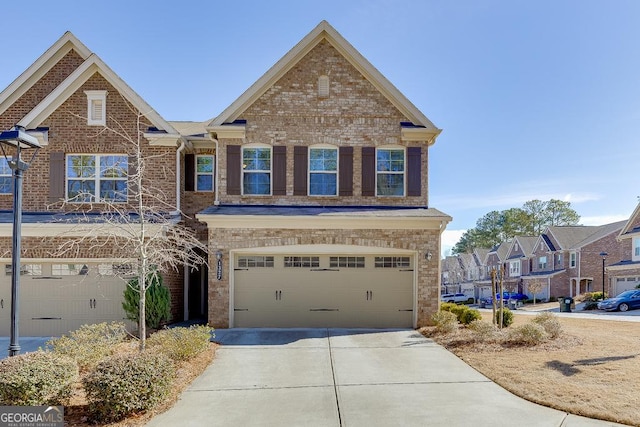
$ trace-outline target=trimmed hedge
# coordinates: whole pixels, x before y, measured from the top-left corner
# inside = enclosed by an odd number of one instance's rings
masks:
[[[126,327],[123,323],[117,322],[108,323],[104,322],[98,324],[84,325],[69,334],[56,339],[52,339],[46,343],[46,347],[55,353],[67,356],[73,358],[78,364],[81,370],[86,370],[91,368],[97,364],[100,360],[112,354],[114,346],[122,342],[126,339],[127,335]]]
[[[458,321],[456,315],[448,311],[440,310],[432,315],[432,319],[434,322],[436,327],[436,331],[440,333],[448,333],[452,332],[456,329],[458,325]]]
[[[175,373],[173,362],[164,354],[155,352],[144,352],[127,355],[118,355],[109,357],[101,362],[84,378],[83,383],[86,393],[90,411],[95,421],[103,422],[120,420],[132,414],[150,409],[163,402],[170,393]]]
[[[507,308],[506,307],[502,309],[497,309],[495,315],[496,325],[497,323],[499,327],[500,325],[500,317],[501,310],[503,313],[502,327],[509,327],[513,322],[513,312]]]
[[[509,341],[517,344],[534,345],[542,343],[548,339],[548,335],[543,327],[536,323],[531,322],[512,328],[514,329],[509,330],[508,339]]]
[[[472,321],[481,319],[481,315],[479,311],[475,309],[472,309],[465,305],[458,305],[454,303],[442,303],[440,307],[440,311],[445,311],[453,313],[457,318],[458,322],[468,326]]]
[[[165,354],[174,361],[184,361],[192,358],[203,352],[208,350],[210,341],[213,335],[211,327],[205,326],[192,326],[187,328],[183,327],[177,327],[159,331],[151,335],[147,341],[147,347],[156,349]]]
[[[41,351],[37,351],[8,358],[0,361],[0,405],[27,406],[58,405],[66,405],[72,393],[74,384],[78,378],[78,367],[74,359],[58,354]]]

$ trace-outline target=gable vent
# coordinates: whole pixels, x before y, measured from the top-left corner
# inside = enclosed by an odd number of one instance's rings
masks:
[[[318,78],[318,96],[321,97],[328,97],[329,95],[329,77],[325,75],[323,75]]]

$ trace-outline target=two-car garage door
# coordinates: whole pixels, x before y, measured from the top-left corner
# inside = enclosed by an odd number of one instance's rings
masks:
[[[129,266],[120,264],[74,263],[61,264],[41,263],[27,263],[22,265],[20,279],[19,336],[59,336],[88,323],[97,323],[105,321],[123,321],[125,314],[122,308],[123,294],[126,284],[119,276]],[[0,272],[0,336],[8,336],[10,332],[11,288],[11,266],[7,263]]]
[[[233,288],[233,317],[231,324],[235,327],[350,327],[363,328],[412,327],[414,304],[414,273],[413,256],[373,254],[298,254],[279,253],[271,254],[239,254],[234,257]]]

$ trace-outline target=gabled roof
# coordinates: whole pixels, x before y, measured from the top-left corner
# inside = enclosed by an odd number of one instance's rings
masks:
[[[293,67],[322,40],[326,40],[337,50],[404,115],[411,121],[413,125],[422,126],[433,134],[431,144],[441,131],[421,112],[366,59],[327,22],[323,20],[319,24],[226,109],[209,123],[209,127],[214,127],[233,122],[278,80]]]
[[[618,240],[624,236],[633,234],[640,233],[640,203],[639,203],[618,235]]]
[[[506,260],[506,256],[508,252],[511,245],[511,242],[501,242],[492,248],[489,252],[487,256],[489,256],[491,253],[495,253],[500,261]]]
[[[603,238],[613,233],[617,233],[621,230],[627,221],[618,221],[618,222],[607,224],[600,226],[596,227],[596,231],[583,240],[574,245],[571,249],[579,249],[594,242]]]
[[[70,32],[68,31],[57,41],[15,80],[0,93],[0,114],[1,114],[47,73],[50,69],[72,49],[76,51],[82,59],[86,59],[91,55],[91,51]]]
[[[97,72],[103,77],[156,127],[171,135],[179,136],[178,132],[165,120],[134,91],[109,67],[96,55],[92,54],[58,86],[50,93],[32,110],[17,123],[27,129],[33,129],[40,125],[43,121],[57,109],[91,77]]]
[[[511,243],[509,247],[508,253],[511,253],[515,244],[518,243],[523,253],[526,257],[530,256],[537,241],[539,237],[531,236],[515,236]]]
[[[559,246],[556,250],[568,250],[572,248],[580,242],[584,240],[596,231],[597,226],[549,226],[544,234],[551,235],[558,244]]]
[[[485,265],[487,256],[489,254],[490,250],[491,249],[483,248],[474,248],[474,253],[480,264],[481,265]]]

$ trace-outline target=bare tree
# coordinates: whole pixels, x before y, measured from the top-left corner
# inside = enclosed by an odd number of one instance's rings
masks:
[[[543,290],[544,286],[544,282],[540,280],[536,279],[535,280],[529,281],[527,284],[527,289],[532,293],[533,297],[533,302],[535,306],[536,303],[536,294],[537,294]]]
[[[127,128],[110,116],[109,126],[105,126],[95,136],[108,132],[118,136],[127,151],[127,156],[114,156],[102,165],[86,165],[82,157],[68,160],[72,168],[76,167],[84,173],[78,173],[79,177],[100,173],[111,180],[104,191],[88,190],[79,178],[77,187],[69,189],[63,206],[75,209],[78,213],[69,221],[75,224],[72,229],[57,236],[58,244],[52,255],[59,257],[77,257],[86,252],[97,251],[111,254],[115,258],[132,260],[139,291],[139,313],[138,324],[141,352],[146,346],[145,297],[149,276],[173,270],[178,271],[180,267],[197,268],[206,265],[206,245],[198,240],[194,230],[185,226],[180,212],[176,212],[176,208],[147,175],[149,162],[166,154],[151,154],[143,149],[143,138],[145,115],[125,101],[136,118],[135,129]],[[79,165],[73,164],[75,159]]]

